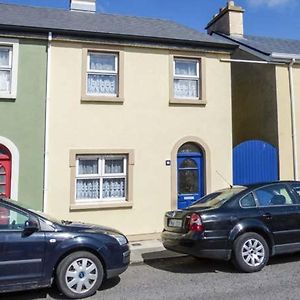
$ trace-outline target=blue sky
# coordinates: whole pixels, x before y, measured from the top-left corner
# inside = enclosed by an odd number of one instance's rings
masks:
[[[101,12],[118,14],[150,17],[168,19],[176,21],[189,27],[204,31],[205,26],[211,18],[213,14],[217,12],[219,8],[225,5],[226,0],[97,0],[97,11]],[[300,39],[300,0],[236,0],[235,3],[240,5],[246,9],[245,18],[245,34],[269,36],[284,38]],[[69,4],[69,0],[0,0],[3,3],[10,3],[28,5],[52,7],[67,8]]]

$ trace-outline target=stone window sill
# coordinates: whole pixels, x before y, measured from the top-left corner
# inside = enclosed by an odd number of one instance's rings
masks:
[[[16,99],[16,95],[12,94],[10,94],[0,93],[0,100],[8,100],[12,101]]]
[[[204,106],[208,103],[204,100],[198,99],[193,100],[195,99],[177,99],[173,98],[175,99],[170,99],[169,104],[170,104],[174,105],[172,104],[187,105],[197,105]]]
[[[91,203],[82,203],[71,204],[70,207],[70,211],[83,210],[94,210],[111,209],[130,208],[134,207],[132,202],[128,202],[122,201],[124,202],[105,202],[99,203],[101,202]]]
[[[81,102],[84,103],[114,103],[123,104],[124,100],[124,98],[119,97],[101,96],[90,96],[86,95],[81,97]]]

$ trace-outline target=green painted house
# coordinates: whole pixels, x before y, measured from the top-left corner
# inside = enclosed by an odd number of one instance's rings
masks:
[[[0,26],[0,110],[1,114],[0,125],[0,193],[17,200],[30,206],[37,209],[42,209],[43,201],[44,159],[45,106],[46,100],[47,72],[47,35],[31,35],[17,30],[13,31],[9,26],[2,24]]]

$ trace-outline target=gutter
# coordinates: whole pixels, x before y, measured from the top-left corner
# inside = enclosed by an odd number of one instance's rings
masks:
[[[254,60],[235,59],[220,59],[221,62],[225,62],[240,63],[248,63],[255,64],[272,65],[285,65],[285,63],[281,62],[266,61]]]
[[[44,151],[44,176],[43,197],[43,212],[47,211],[48,205],[48,171],[49,145],[49,110],[50,92],[50,88],[51,66],[51,61],[52,57],[51,52],[52,32],[49,32],[48,35],[47,61],[46,90],[45,117],[45,133],[44,142],[45,146]]]

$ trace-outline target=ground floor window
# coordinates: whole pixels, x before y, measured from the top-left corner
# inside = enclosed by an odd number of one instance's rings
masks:
[[[127,175],[128,177],[127,155],[111,154],[105,154],[101,155],[76,155],[76,179],[75,198],[76,202],[113,201],[126,201],[127,197]]]

